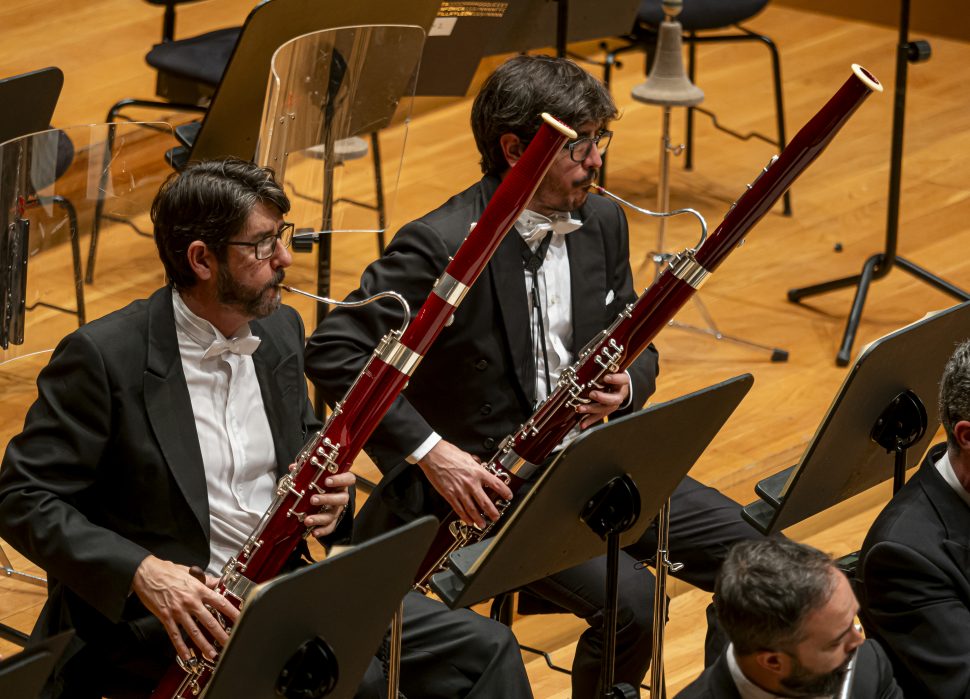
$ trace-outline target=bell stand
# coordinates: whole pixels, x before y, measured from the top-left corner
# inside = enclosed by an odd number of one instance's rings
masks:
[[[663,0],[665,18],[659,29],[655,59],[647,81],[633,89],[632,98],[639,102],[662,107],[662,133],[657,205],[659,212],[669,212],[669,173],[671,156],[678,156],[685,150],[683,145],[674,146],[670,139],[670,117],[672,106],[695,107],[703,101],[704,93],[686,78],[682,55],[682,28],[675,18],[682,11],[683,0]],[[772,362],[786,362],[789,356],[786,350],[761,344],[721,332],[699,294],[695,293],[692,299],[703,319],[705,326],[697,326],[674,320],[669,322],[669,326],[713,337],[717,341],[724,341],[768,352]],[[657,248],[645,261],[655,264],[654,280],[659,276],[672,255],[664,252],[666,224],[665,216],[659,219]]]
[[[896,59],[896,69],[886,237],[884,250],[868,257],[860,274],[789,290],[787,296],[789,302],[798,303],[804,298],[852,286],[857,287],[836,361],[837,366],[848,366],[852,349],[870,284],[887,276],[895,265],[914,277],[961,301],[970,300],[970,294],[897,254],[897,247],[906,95],[908,64],[929,60],[931,53],[930,44],[923,40],[909,42],[910,0],[901,0],[901,13]]]

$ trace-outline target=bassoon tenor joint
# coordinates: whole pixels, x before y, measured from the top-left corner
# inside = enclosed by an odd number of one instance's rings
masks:
[[[434,283],[433,292],[438,296],[446,303],[452,306],[458,306],[466,295],[470,288],[469,286],[456,279],[446,272]]]
[[[423,356],[409,348],[400,341],[400,334],[396,332],[391,332],[383,338],[375,353],[379,359],[403,374],[411,376],[423,358]]]
[[[696,290],[701,288],[710,275],[710,272],[701,265],[695,258],[692,250],[687,250],[672,257],[669,264],[673,276],[683,281]]]

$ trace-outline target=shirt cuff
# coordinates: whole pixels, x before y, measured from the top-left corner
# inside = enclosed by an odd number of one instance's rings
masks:
[[[628,371],[623,372],[626,374],[629,380],[629,391],[628,396],[624,404],[619,407],[620,410],[623,410],[627,408],[631,405],[633,398],[633,384],[632,377]]]
[[[406,459],[407,463],[415,464],[425,457],[429,451],[443,439],[438,433],[432,432]]]

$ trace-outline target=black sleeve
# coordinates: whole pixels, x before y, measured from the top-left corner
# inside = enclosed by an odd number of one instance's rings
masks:
[[[320,390],[330,406],[341,399],[365,365],[382,337],[388,332],[401,326],[402,314],[400,304],[384,299],[360,308],[339,308],[329,314],[311,336],[306,349],[306,371],[309,378]],[[347,300],[359,301],[381,291],[393,290],[405,297],[413,317],[424,303],[435,281],[448,264],[449,252],[441,238],[427,225],[419,221],[408,224],[397,234],[384,255],[369,266],[362,275],[360,286]],[[402,461],[427,439],[434,430],[403,396],[398,396],[376,430],[373,440],[394,453],[388,462]]]
[[[0,536],[55,578],[69,581],[72,590],[111,621],[119,621],[135,572],[149,551],[117,533],[92,522],[76,505],[98,478],[98,468],[112,431],[111,388],[101,351],[87,335],[77,331],[63,339],[37,380],[38,398],[28,412],[23,431],[9,442],[0,469]]]

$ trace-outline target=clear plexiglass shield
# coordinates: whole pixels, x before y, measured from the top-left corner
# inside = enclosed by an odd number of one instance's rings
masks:
[[[0,449],[4,449],[10,437],[22,428],[26,410],[36,397],[35,378],[60,340],[81,325],[147,295],[165,281],[150,233],[149,206],[162,181],[171,171],[164,154],[176,144],[168,124],[126,124],[86,126],[37,133],[0,144],[0,394]]]
[[[397,185],[419,65],[425,36],[421,27],[395,25],[346,27],[307,34],[285,43],[274,54],[259,140],[257,163],[273,167],[291,199],[293,208],[287,218],[296,224],[298,230],[332,232],[383,232]]]

